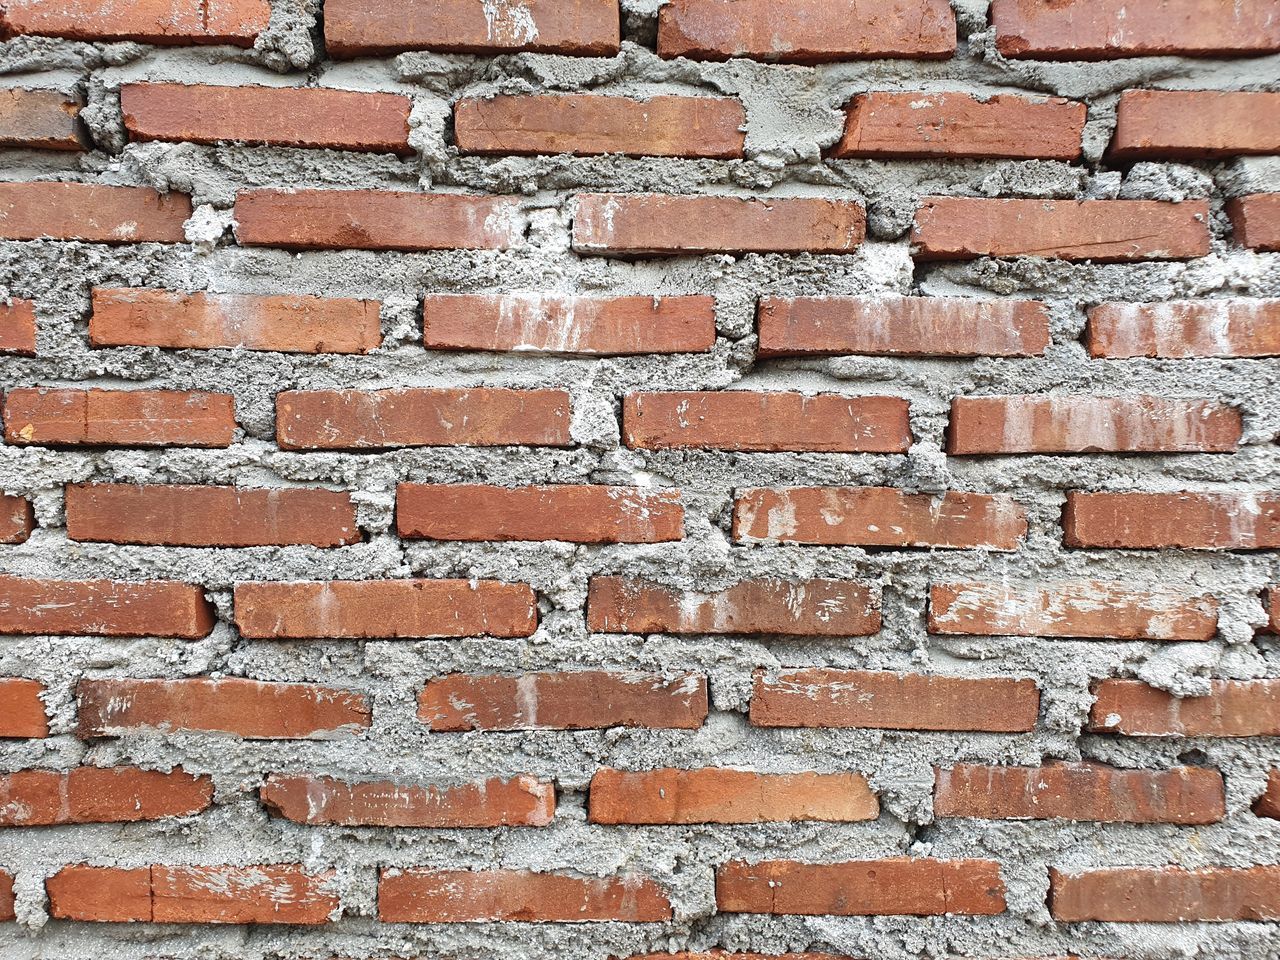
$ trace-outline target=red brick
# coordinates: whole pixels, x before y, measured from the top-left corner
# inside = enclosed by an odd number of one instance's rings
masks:
[[[515,676],[478,676],[455,674],[429,680],[420,695],[418,716],[430,730],[448,732],[476,730],[603,729],[614,727],[644,727],[670,729],[698,729],[707,717],[708,699],[706,678],[696,674],[680,674],[669,680],[657,675],[592,671],[519,675]]]
[[[33,302],[29,300],[13,299],[6,303],[0,303],[0,353],[35,357],[36,351],[37,325]]]
[[[550,389],[522,390],[483,388],[415,388],[372,391],[348,390],[286,391],[277,395],[277,442],[282,449],[358,449],[371,450],[419,446],[570,446],[570,398],[567,391]]]
[[[488,580],[414,580],[328,581],[236,584],[235,611],[237,625],[243,637],[266,639],[321,638],[347,639],[457,637],[479,636],[520,637],[531,635],[537,628],[536,596],[527,584],[511,584]]]
[[[193,215],[189,197],[175,193],[162,194],[150,188],[55,182],[0,182],[0,240],[76,240],[108,244],[124,244],[142,242],[182,243],[186,239],[183,223]]]
[[[1252,92],[1129,90],[1122,93],[1117,110],[1117,125],[1110,147],[1110,157],[1115,160],[1224,158],[1239,155],[1273,154],[1280,151],[1280,93]]]
[[[1040,767],[992,766],[960,764],[951,769],[936,769],[934,817],[1033,820],[1052,819],[1130,823],[1171,823],[1189,825],[1217,823],[1225,816],[1224,781],[1219,771],[1194,767],[1180,767],[1169,770],[1136,770],[1118,769],[1094,762],[1052,762]]]
[[[773,679],[758,671],[750,707],[750,723],[763,727],[824,727],[946,731],[1023,732],[1034,729],[1039,709],[1039,692],[1034,681],[1002,678],[962,678],[904,674],[885,671],[861,671],[818,668],[783,673]]]
[[[751,864],[737,860],[720,866],[716,873],[716,907],[723,913],[858,916],[993,916],[1005,912],[1005,887],[997,862],[982,860],[939,860],[899,858],[826,864],[810,864],[782,859]]]
[[[732,538],[741,543],[789,543],[883,547],[977,548],[1015,551],[1028,530],[1025,509],[1006,496],[958,492],[940,494],[910,494],[894,488],[818,487],[746,488],[736,491]]]
[[[80,105],[73,97],[57,91],[11,88],[0,91],[0,146],[71,151],[80,151],[87,148],[78,120]]]
[[[859,95],[848,105],[845,133],[830,155],[839,158],[1011,158],[1075,160],[1081,157],[1086,105],[1059,98],[1035,100],[1013,95],[995,95],[987,98],[961,93],[901,92],[879,91]]]
[[[131,767],[102,768],[83,766],[68,771],[24,770],[0,776],[0,827],[15,827],[86,823],[124,823],[196,815],[207,809],[212,803],[213,785],[210,777],[189,775],[179,768],[168,773]]]
[[[124,637],[168,637],[194,639],[208,636],[216,622],[214,611],[201,586],[175,582],[69,581],[30,579],[0,575],[0,634],[74,635]]]
[[[41,387],[10,390],[4,398],[5,442],[20,445],[58,446],[203,447],[224,448],[231,445],[236,429],[234,398],[228,394],[158,390],[67,389]]]
[[[208,145],[229,141],[292,147],[319,147],[345,150],[413,154],[409,139],[410,98],[395,94],[306,87],[223,86],[171,83],[124,84],[119,90],[125,127],[133,141],[183,141]]]
[[[1280,768],[1271,769],[1268,779],[1266,791],[1254,803],[1252,809],[1257,816],[1275,819],[1280,819]]]
[[[555,785],[524,774],[507,780],[496,778],[454,786],[417,786],[390,781],[346,782],[331,778],[300,775],[270,774],[260,792],[261,801],[273,815],[304,824],[321,825],[448,828],[479,828],[513,826],[542,827],[551,823],[555,809]]]
[[[67,537],[72,540],[175,546],[213,546],[242,547],[298,544],[331,547],[361,542],[361,534],[356,524],[356,510],[349,494],[319,489],[290,488],[274,489],[247,489],[221,486],[86,484],[66,487]]]
[[[656,156],[731,159],[744,156],[746,113],[740,102],[733,98],[656,96],[646,100],[588,94],[549,94],[462,99],[455,107],[455,142],[461,154],[514,155],[554,154]]]
[[[1280,633],[1280,587],[1271,587],[1266,592],[1266,606],[1269,617],[1268,628],[1271,633]]]
[[[533,486],[511,488],[482,485],[426,485],[403,483],[397,487],[397,529],[401,537],[451,541],[537,541],[550,540],[580,543],[652,543],[682,540],[684,510],[679,490],[587,485]]]
[[[926,197],[921,201],[912,235],[915,259],[922,261],[971,259],[984,256],[1057,258],[1072,261],[1121,262],[1202,257],[1210,252],[1209,205],[1202,200],[1179,203],[1135,200],[1084,200],[998,199],[951,197]]]
[[[587,618],[589,630],[606,633],[741,634],[770,634],[794,636],[865,636],[877,633],[881,625],[878,591],[862,583],[816,578],[795,583],[779,580],[748,580],[722,591],[691,593],[640,580],[599,576],[590,578]]]
[[[106,40],[130,40],[161,45],[201,44],[227,44],[251,48],[258,33],[267,27],[270,15],[269,0],[131,0],[127,3],[104,6],[101,0],[58,0],[57,4],[43,0],[6,0],[0,14],[0,38],[24,34],[40,34],[87,41]]]
[[[370,726],[370,709],[364,697],[353,692],[307,684],[269,683],[237,678],[216,680],[196,678],[178,680],[82,679],[77,686],[79,721],[77,735],[83,739],[120,736],[149,731],[185,731],[226,733],[249,739],[326,739],[335,735],[357,733]]]
[[[719,253],[789,253],[844,254],[856,252],[865,236],[865,211],[857,201],[811,198],[744,198],[721,196],[674,196],[655,194],[579,194],[573,226],[573,248],[580,253],[632,257],[669,255],[690,256]]]
[[[26,542],[35,526],[34,512],[31,502],[21,497],[0,494],[0,544],[18,544]]]
[[[379,301],[307,296],[275,296],[190,293],[139,288],[93,289],[93,310],[89,323],[90,343],[97,347],[133,345],[180,349],[241,349],[304,353],[367,353],[381,345]]]
[[[604,356],[709,352],[716,342],[715,299],[710,296],[645,296],[605,297],[530,292],[501,295],[445,294],[428,295],[424,300],[424,346],[434,350],[481,350]]]
[[[983,356],[1041,356],[1051,341],[1047,306],[1033,301],[932,297],[804,297],[794,298],[764,297],[758,303],[759,357],[834,356],[852,354],[958,357]]]
[[[1280,193],[1268,193],[1237,198],[1227,202],[1226,209],[1232,224],[1235,238],[1242,246],[1264,252],[1280,252]]]
[[[15,900],[12,875],[0,869],[0,922],[12,921],[16,919],[15,908]]]
[[[775,452],[780,451],[906,453],[912,443],[907,400],[894,397],[823,394],[808,396],[798,393],[736,390],[718,392],[630,393],[623,402],[623,433],[625,445],[634,449],[717,449],[752,452]]]
[[[1218,604],[1214,598],[1176,590],[1136,590],[1100,581],[1079,581],[1044,585],[1017,585],[1001,582],[936,583],[931,587],[928,626],[932,633],[960,635],[1091,638],[1129,640],[1210,640],[1217,634]]]
[[[344,58],[419,49],[455,53],[494,54],[519,51],[588,56],[612,56],[620,49],[620,15],[617,0],[518,0],[497,5],[480,0],[401,0],[394,6],[371,5],[364,0],[327,0],[324,11],[326,51],[333,57]]]
[[[851,59],[875,59],[891,57],[918,59],[947,59],[956,49],[956,21],[947,0],[882,0],[871,9],[854,0],[736,0],[730,9],[718,0],[674,0],[659,10],[658,55],[669,59],[682,56],[700,60],[724,60],[737,57],[784,63],[817,63]]]
[[[1050,869],[1049,907],[1055,919],[1062,922],[1086,921],[1180,923],[1199,921],[1263,921],[1280,919],[1280,866],[1264,866],[1245,868],[1215,868],[1188,870],[1175,867],[1125,867],[1072,873]]]
[[[4,708],[0,713],[0,738],[43,738],[48,736],[48,722],[44,705],[40,697],[45,691],[44,685],[36,681],[22,678],[0,678],[0,703]]]
[[[1067,546],[1136,549],[1182,549],[1247,550],[1280,548],[1280,494],[1258,493],[1106,493],[1069,492],[1063,517],[1064,539]]]
[[[128,869],[80,865],[63,868],[46,882],[52,917],[60,919],[100,922],[153,922],[157,923],[318,925],[328,923],[340,910],[339,897],[328,891],[336,872],[314,874],[297,865],[231,866],[154,866]]]
[[[527,922],[588,922],[592,921],[653,922],[671,919],[673,910],[662,888],[649,878],[633,874],[617,877],[593,878],[518,870],[483,870],[383,869],[378,886],[378,916],[383,923],[464,923],[490,921]]]
[[[1052,0],[994,0],[991,6],[997,48],[1005,57],[1050,60],[1101,60],[1137,56],[1169,55],[1200,56],[1257,54],[1280,49],[1280,24],[1270,3],[1224,3],[1219,0]]]
[[[1107,453],[1228,453],[1237,450],[1243,427],[1240,410],[1208,401],[1179,400],[1147,395],[1104,397],[1081,395],[1026,395],[1014,396],[960,397],[952,401],[947,452],[953,455],[1046,453],[1050,454]]]
[[[1090,714],[1088,731],[1099,733],[1115,733],[1133,736],[1236,737],[1280,735],[1280,680],[1231,681],[1213,680],[1208,696],[1180,698],[1136,680],[1104,680],[1094,690],[1096,699]]]
[[[1280,300],[1251,300],[1219,299],[1198,301],[1189,300],[1151,303],[1104,303],[1089,309],[1087,344],[1091,356],[1117,358],[1150,357],[1178,359],[1200,357],[1261,357],[1280,356]]]
[[[877,819],[880,803],[860,773],[830,773],[765,774],[730,769],[662,770],[631,772],[601,768],[591,779],[589,798],[589,821],[598,824],[691,824],[706,823],[737,824],[800,821],[852,822]]]

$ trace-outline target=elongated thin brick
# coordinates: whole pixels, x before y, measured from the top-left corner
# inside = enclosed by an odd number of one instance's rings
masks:
[[[71,96],[54,90],[40,90],[12,88],[0,90],[0,146],[69,151],[82,151],[86,146],[78,119],[80,103]]]
[[[1274,819],[1280,819],[1280,768],[1275,768],[1270,771],[1265,792],[1256,800],[1252,807],[1253,812],[1258,816]]]
[[[534,541],[555,540],[579,543],[652,543],[676,541],[684,537],[684,513],[679,490],[592,485],[533,486],[509,488],[497,486],[400,484],[397,489],[397,529],[401,537],[453,541]]]
[[[0,923],[16,920],[15,905],[15,898],[13,886],[13,876],[6,871],[0,870]]]
[[[712,392],[630,393],[623,400],[623,435],[626,445],[634,449],[719,449],[750,452],[784,451],[905,453],[912,443],[908,414],[909,401],[895,397],[822,395],[810,397],[799,393],[743,391]]]
[[[1117,109],[1117,125],[1109,150],[1111,158],[1117,160],[1156,159],[1198,159],[1280,153],[1280,92],[1129,90],[1122,94]]]
[[[590,582],[587,613],[588,629],[605,633],[742,634],[773,634],[795,636],[866,636],[880,631],[879,593],[862,583],[817,578],[794,583],[775,580],[747,580],[721,592],[685,592],[644,581],[619,577],[593,577]]]
[[[0,678],[0,704],[3,708],[0,712],[0,738],[43,738],[49,735],[48,721],[44,705],[40,697],[45,691],[44,685],[34,680],[19,678]]]
[[[1090,309],[1086,342],[1091,356],[1110,358],[1153,357],[1176,359],[1203,357],[1263,357],[1280,356],[1280,300],[1250,300],[1220,299],[1195,301],[1190,300],[1148,303],[1104,303]]]
[[[931,297],[763,297],[758,308],[759,357],[834,356],[852,354],[959,357],[982,356],[1040,356],[1051,342],[1047,306],[1033,301]]]
[[[1105,680],[1095,687],[1095,701],[1090,713],[1088,730],[1097,733],[1114,733],[1131,736],[1240,737],[1280,735],[1280,680],[1211,681],[1208,696],[1177,697],[1165,691],[1134,680]]]
[[[1107,493],[1068,492],[1063,519],[1064,539],[1067,546],[1136,549],[1159,549],[1174,548],[1219,550],[1251,550],[1280,548],[1280,493],[1227,492],[1223,493]]]
[[[737,99],[713,97],[658,96],[645,100],[588,94],[553,94],[464,99],[455,106],[455,139],[460,154],[517,155],[558,154],[656,156],[731,159],[744,155],[746,112]]]
[[[0,240],[76,240],[107,244],[125,244],[143,242],[180,243],[186,239],[183,223],[192,216],[190,197],[175,193],[162,194],[150,188],[55,182],[0,182]]]
[[[1242,246],[1262,252],[1280,252],[1280,192],[1239,197],[1228,202],[1226,209],[1232,224],[1235,238]]]
[[[912,237],[915,259],[922,261],[971,259],[984,256],[1057,258],[1072,261],[1118,262],[1193,258],[1207,255],[1210,247],[1209,208],[1205,201],[1170,202],[1133,200],[1055,200],[925,197],[917,212]]]
[[[209,635],[216,621],[213,608],[199,585],[164,581],[130,582],[102,580],[84,581],[47,580],[0,576],[0,634],[32,634],[137,637],[153,636],[196,639]]]
[[[90,343],[98,347],[131,345],[181,349],[242,349],[302,353],[366,353],[381,345],[379,301],[307,296],[276,296],[193,293],[137,288],[95,288],[92,294],[93,310],[89,324]]]
[[[486,828],[506,826],[542,827],[551,823],[555,809],[555,789],[552,783],[524,775],[505,780],[498,778],[453,786],[421,786],[390,781],[346,782],[331,778],[300,775],[270,774],[260,792],[261,801],[273,814],[302,824],[364,826],[447,828]]]
[[[277,441],[282,449],[383,449],[417,446],[570,446],[570,396],[565,390],[517,390],[497,388],[411,388],[374,391],[345,390],[323,391],[288,391],[277,394]]]
[[[199,44],[228,44],[251,48],[257,35],[267,27],[270,16],[269,0],[132,0],[105,5],[101,0],[7,0],[0,11],[0,38],[26,34],[39,34],[86,41],[132,40],[161,45]]]
[[[912,494],[893,488],[800,487],[792,488],[747,488],[738,490],[734,501],[733,540],[744,543],[789,543],[883,547],[978,548],[1015,551],[1028,530],[1025,510],[1010,497],[972,493]]]
[[[1217,633],[1218,603],[1214,598],[1176,589],[1137,590],[1110,583],[1088,581],[1038,585],[1019,585],[1002,582],[935,583],[930,590],[929,631],[941,634],[990,636],[1059,637],[1167,641],[1212,639]]]
[[[316,638],[360,639],[480,636],[519,637],[531,635],[537,627],[536,597],[529,585],[480,580],[383,580],[263,583],[239,583],[235,589],[236,625],[244,637],[269,639]]]
[[[57,389],[40,387],[11,390],[4,398],[5,441],[9,444],[51,446],[198,447],[229,447],[236,429],[234,398],[228,394],[158,390]]]
[[[31,501],[21,497],[0,494],[0,544],[16,544],[26,542],[35,527],[34,509]]]
[[[598,824],[685,824],[712,823],[735,824],[808,821],[851,822],[873,820],[879,815],[879,802],[860,773],[816,773],[770,774],[728,769],[666,769],[632,772],[606,768],[597,771],[590,782],[589,821]]]
[[[1208,401],[1173,400],[1147,394],[1121,397],[1026,395],[955,398],[952,403],[947,452],[953,455],[1042,453],[1051,454],[1098,453],[1228,453],[1236,451],[1244,427],[1240,410]]]
[[[1000,678],[963,678],[902,674],[885,671],[859,671],[817,668],[783,673],[773,679],[758,671],[750,706],[750,723],[763,727],[823,727],[950,731],[1025,732],[1034,728],[1039,712],[1039,692],[1034,681]]]
[[[698,729],[707,717],[708,697],[706,677],[687,673],[669,679],[651,674],[577,671],[516,676],[476,676],[456,674],[429,680],[420,695],[418,716],[430,730],[447,732],[472,730],[603,729],[614,727],[642,727],[676,729]]]
[[[849,104],[844,135],[830,155],[837,158],[1017,158],[1071,161],[1080,157],[1087,109],[1085,104],[1058,98],[1035,100],[1013,95],[996,95],[986,98],[963,93],[940,93],[879,91],[860,95]]]
[[[95,922],[142,922],[152,920],[151,867],[130,868],[102,867],[81,864],[64,867],[45,881],[50,916],[56,919]]]
[[[1170,923],[1280,920],[1280,866],[1262,866],[1245,868],[1213,868],[1190,870],[1174,867],[1128,867],[1072,872],[1050,869],[1049,908],[1055,919],[1064,923],[1087,921]]]
[[[179,768],[170,772],[145,770],[135,767],[99,767],[83,766],[66,771],[26,770],[0,775],[0,827],[20,827],[86,823],[124,823],[196,815],[212,804],[213,784],[209,776],[193,776]]]
[[[29,300],[13,299],[6,303],[0,303],[0,353],[34,357],[36,350],[37,324],[33,302]]]

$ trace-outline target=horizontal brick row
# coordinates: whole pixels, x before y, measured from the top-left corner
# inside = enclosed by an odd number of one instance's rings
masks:
[[[131,767],[102,768],[83,766],[63,772],[43,770],[26,770],[0,775],[0,827],[16,827],[87,823],[125,823],[199,814],[212,804],[213,786],[210,776],[191,776],[179,768],[167,773]]]
[[[269,0],[224,0],[211,4],[204,0],[156,0],[104,7],[100,0],[60,0],[55,5],[39,0],[6,0],[0,21],[0,38],[31,34],[52,36],[89,41],[131,40],[162,45],[205,44],[228,44],[250,48],[259,33],[267,27],[271,12]]]

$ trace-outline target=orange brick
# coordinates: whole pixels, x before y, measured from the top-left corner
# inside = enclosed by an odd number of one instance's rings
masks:
[[[251,48],[257,35],[267,27],[270,15],[269,0],[131,0],[126,4],[103,5],[102,0],[60,0],[53,4],[40,0],[6,0],[0,14],[0,38],[26,34],[48,35],[87,41],[131,40],[162,45],[201,44],[228,44]]]
[[[40,90],[12,88],[0,91],[0,146],[69,151],[82,151],[87,146],[77,119],[81,105],[72,96],[53,90]]]
[[[1089,309],[1087,343],[1091,356],[1114,358],[1151,357],[1176,359],[1200,357],[1267,357],[1280,355],[1280,300],[1249,300],[1219,299],[1198,301],[1189,300],[1152,303],[1104,303]]]
[[[0,738],[46,738],[49,732],[46,711],[40,696],[46,691],[44,685],[34,680],[19,678],[0,678],[0,703],[4,708],[0,713]]]
[[[0,353],[27,356],[36,356],[37,324],[33,301],[12,298],[8,303],[0,303]]]
[[[211,777],[189,775],[179,768],[169,772],[143,770],[136,767],[103,768],[84,766],[65,771],[22,770],[0,776],[0,827],[16,827],[87,823],[124,823],[196,815],[207,809],[212,804],[213,786]]]
[[[17,544],[26,542],[35,526],[34,511],[31,501],[21,497],[0,494],[0,544]]]
[[[1275,819],[1280,819],[1280,768],[1271,769],[1268,779],[1266,791],[1254,803],[1252,809],[1257,816]]]
[[[213,609],[201,586],[175,582],[69,581],[30,579],[0,575],[0,634],[75,635],[125,637],[167,637],[196,639],[209,635],[216,621]]]
[[[183,223],[193,215],[189,197],[175,193],[162,194],[150,188],[55,182],[0,182],[0,240],[76,240],[108,244],[124,244],[142,242],[180,243],[186,239]]]
[[[60,446],[199,447],[229,447],[236,432],[234,398],[227,394],[156,390],[64,389],[39,387],[12,390],[4,397],[5,442],[18,445]]]
[[[1280,152],[1280,93],[1252,92],[1130,90],[1123,93],[1118,104],[1116,130],[1110,146],[1110,155],[1114,160],[1223,158],[1239,155],[1273,154]]]
[[[46,881],[50,915],[57,919],[98,922],[138,922],[152,920],[152,872],[150,867],[128,869],[75,865],[64,867]]]
[[[1262,252],[1280,252],[1280,192],[1239,197],[1228,202],[1226,209],[1232,224],[1235,238],[1242,246]]]
[[[1063,517],[1064,539],[1067,546],[1136,549],[1163,549],[1172,548],[1224,550],[1274,549],[1280,547],[1280,493],[1103,493],[1069,492]]]
[[[1055,919],[1062,922],[1088,921],[1178,923],[1201,921],[1272,921],[1280,919],[1280,867],[1266,866],[1246,868],[1215,868],[1188,870],[1175,867],[1125,867],[1073,873],[1050,869],[1049,907]]]
[[[12,921],[16,919],[15,908],[15,900],[12,875],[0,869],[0,922]]]
[[[1134,680],[1105,680],[1097,685],[1087,730],[1097,733],[1114,733],[1132,736],[1239,737],[1280,735],[1280,680],[1231,681],[1213,680],[1209,695],[1181,698]]]

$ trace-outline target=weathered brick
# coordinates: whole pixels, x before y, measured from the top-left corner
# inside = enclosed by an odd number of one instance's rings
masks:
[[[272,814],[300,823],[319,825],[447,828],[482,828],[511,826],[544,827],[552,821],[555,809],[555,784],[524,775],[508,779],[496,778],[453,786],[421,786],[389,781],[346,782],[332,778],[301,775],[270,774],[260,791],[260,799]]]
[[[736,0],[730,9],[717,0],[673,0],[659,11],[658,54],[664,58],[685,57],[700,60],[724,60],[737,57],[784,63],[817,63],[851,59],[874,59],[894,57],[917,59],[946,59],[956,50],[956,21],[947,0],[882,0],[872,9],[850,0]]]
[[[510,488],[484,485],[427,485],[403,483],[397,487],[396,508],[397,530],[401,537],[453,541],[537,541],[552,540],[580,543],[652,543],[682,540],[684,513],[679,490],[592,485],[532,486]]]
[[[588,922],[592,921],[653,922],[671,919],[673,909],[661,887],[648,877],[633,874],[617,877],[593,878],[510,869],[486,870],[384,869],[379,879],[378,898],[378,918],[385,923],[464,923],[490,921],[527,922]]]
[[[402,95],[311,87],[224,86],[171,83],[133,83],[120,87],[120,99],[125,127],[134,141],[173,141],[209,144],[231,141],[293,147],[319,147],[357,151],[390,152],[405,155],[413,153],[409,143],[411,99]]]
[[[952,491],[940,495],[907,493],[894,488],[800,487],[792,488],[746,488],[737,490],[734,506],[733,540],[745,543],[790,543],[884,547],[976,548],[1015,551],[1028,530],[1025,510],[1009,497]]]
[[[623,435],[626,445],[634,449],[718,449],[751,452],[783,451],[905,453],[912,444],[908,413],[909,403],[905,399],[883,396],[804,395],[799,393],[736,390],[717,392],[630,393],[623,400]]]
[[[97,347],[137,345],[179,349],[241,349],[301,353],[367,353],[381,345],[379,301],[307,296],[278,296],[190,293],[140,288],[95,288],[92,293],[93,310],[89,323],[90,343]]]
[[[1063,517],[1064,541],[1070,547],[1141,549],[1175,548],[1225,550],[1280,549],[1280,493],[1107,493],[1069,492]]]
[[[614,727],[645,727],[671,729],[695,729],[701,727],[708,713],[707,678],[696,674],[680,674],[671,679],[649,674],[588,671],[518,675],[514,676],[481,676],[454,674],[429,680],[420,695],[418,716],[430,730],[449,732],[476,730],[603,729]]]
[[[630,355],[710,352],[716,341],[714,296],[639,296],[607,297],[529,292],[500,295],[430,294],[423,301],[425,347],[435,350],[474,350],[593,355]]]
[[[25,498],[7,495],[0,495],[0,544],[18,544],[26,541],[35,527],[33,504]]]
[[[0,90],[0,146],[73,151],[85,150],[86,144],[78,119],[80,104],[75,98],[55,90],[11,88]]]
[[[1245,868],[1213,868],[1190,870],[1174,867],[1126,867],[1075,872],[1050,869],[1049,907],[1055,919],[1062,922],[1086,921],[1180,923],[1203,921],[1272,921],[1280,919],[1280,866],[1264,866]]]
[[[958,635],[1085,638],[1168,641],[1213,639],[1217,632],[1218,602],[1210,596],[1198,596],[1174,589],[1139,590],[1100,581],[1080,581],[1041,585],[1019,585],[1003,582],[936,583],[931,587],[928,626],[933,633]]]
[[[180,243],[186,239],[183,223],[192,216],[190,197],[175,193],[162,194],[150,188],[62,182],[0,182],[0,240],[76,240],[107,244],[124,244],[142,242]]]
[[[1254,803],[1252,809],[1257,816],[1275,819],[1280,819],[1280,767],[1270,771],[1265,792]]]
[[[879,593],[863,583],[825,579],[812,579],[794,583],[778,580],[746,580],[724,591],[691,593],[635,579],[596,576],[590,579],[587,616],[589,630],[606,633],[736,634],[771,634],[795,636],[866,636],[880,631]]]
[[[251,48],[257,35],[267,27],[270,16],[269,0],[142,0],[104,5],[101,0],[59,0],[55,4],[43,0],[6,0],[0,11],[0,39],[28,33],[88,41],[130,40],[161,45],[202,44],[227,44]]]
[[[1202,257],[1210,252],[1209,206],[1205,201],[1082,200],[1000,199],[951,197],[925,197],[918,209],[912,234],[915,259],[923,261],[971,259],[984,256],[1003,257],[1029,256],[1077,261],[1118,262]]]
[[[880,803],[860,773],[827,773],[768,774],[729,769],[661,770],[634,772],[601,768],[591,779],[589,798],[589,821],[598,824],[690,824],[707,823],[738,824],[799,821],[851,822],[877,819]]]
[[[455,53],[493,54],[520,51],[586,56],[612,56],[620,49],[620,15],[617,0],[517,0],[500,4],[478,0],[401,0],[394,6],[371,5],[364,0],[327,0],[324,12],[326,50],[331,56],[345,58],[419,49]]]
[[[12,921],[16,919],[15,906],[15,898],[13,886],[13,876],[0,869],[0,922]]]
[[[1196,301],[1189,300],[1149,303],[1104,303],[1089,309],[1087,344],[1091,356],[1113,358],[1153,357],[1177,359],[1201,357],[1267,357],[1280,355],[1280,300],[1217,299]]]
[[[985,98],[963,93],[941,93],[878,91],[859,95],[848,106],[844,135],[830,154],[837,158],[1016,158],[1073,161],[1081,156],[1086,105],[1060,98],[1033,99],[1005,94]]]
[[[1176,400],[1152,395],[1105,397],[1085,395],[1022,395],[955,398],[952,402],[947,451],[951,455],[1013,454],[1146,453],[1227,453],[1236,451],[1244,427],[1240,410],[1209,401]]]
[[[1280,252],[1280,193],[1266,193],[1236,198],[1227,203],[1226,210],[1232,224],[1235,238],[1242,246],[1264,252]]]
[[[1005,912],[1005,886],[995,861],[899,858],[813,865],[783,859],[750,863],[734,860],[716,869],[716,908],[725,913],[860,916],[985,916]]]
[[[277,442],[282,449],[383,449],[418,446],[570,446],[570,399],[568,391],[551,389],[520,390],[483,388],[415,388],[372,391],[348,390],[286,391],[277,395]]]
[[[1223,777],[1218,771],[1196,767],[1180,767],[1169,770],[1138,770],[1118,769],[1094,762],[1052,762],[1040,767],[992,766],[962,764],[935,771],[934,817],[956,817],[1031,820],[1052,819],[1131,823],[1171,823],[1189,825],[1216,823],[1226,815]]]
[[[84,865],[73,865],[62,868],[45,882],[50,915],[57,919],[103,922],[139,922],[152,920],[152,869],[148,867],[127,869]]]
[[[12,299],[6,303],[0,302],[0,353],[27,356],[36,356],[37,324],[33,302],[29,300]]]
[[[47,446],[230,447],[236,431],[234,398],[228,394],[158,390],[67,389],[41,387],[10,390],[4,397],[5,441],[10,444]]]
[[[865,211],[857,201],[798,197],[781,198],[763,197],[746,199],[724,196],[674,196],[655,194],[579,194],[573,225],[573,248],[580,253],[632,257],[671,255],[690,256],[718,253],[789,253],[844,254],[856,252],[865,236]]]
[[[40,697],[45,691],[44,685],[34,680],[19,678],[0,678],[0,702],[5,709],[0,710],[0,738],[43,738],[49,736],[48,721],[44,705]]]
[[[1117,109],[1117,125],[1109,150],[1113,160],[1225,158],[1238,155],[1271,154],[1280,152],[1280,93],[1204,91],[1130,90],[1122,94]]]
[[[1005,57],[1050,60],[1101,60],[1137,56],[1170,55],[1199,56],[1259,54],[1280,49],[1280,24],[1270,3],[1224,3],[1219,0],[1052,0],[992,0],[991,18],[996,30],[996,47]]]
[[[1048,310],[1045,305],[1032,301],[934,297],[763,297],[758,307],[759,357],[834,356],[852,354],[958,357],[983,356],[1041,356],[1050,343]]]
[[[506,250],[523,243],[524,226],[518,198],[438,193],[429,194],[371,189],[339,190],[293,190],[263,189],[241,192],[235,202],[236,238],[245,246],[269,246],[295,250],[348,249],[403,251],[462,249]]]
[[[0,634],[78,635],[124,637],[168,637],[194,639],[208,636],[216,621],[213,609],[201,586],[175,582],[69,581],[32,579],[0,575]]]
[[[1104,680],[1096,686],[1088,726],[1089,732],[1122,734],[1131,736],[1238,737],[1280,735],[1280,680],[1229,681],[1212,680],[1209,695],[1181,698],[1136,680]]]
[[[86,823],[126,823],[200,814],[212,804],[213,780],[207,776],[193,776],[178,768],[170,772],[144,770],[136,767],[102,767],[82,766],[66,771],[26,770],[0,775],[0,827],[15,827]]]
[[[742,157],[745,140],[746,113],[737,99],[714,97],[656,96],[646,100],[590,94],[549,94],[462,99],[455,107],[455,140],[459,153],[497,155],[573,154],[584,155],[623,154],[629,155],[727,159]]]
[[[356,522],[356,509],[349,494],[326,490],[297,488],[255,489],[217,486],[107,484],[85,484],[66,487],[67,537],[72,540],[175,546],[213,546],[240,547],[301,544],[327,548],[360,542],[361,534]]]
[[[1034,681],[1002,678],[964,678],[903,674],[886,671],[863,671],[818,668],[781,673],[775,679],[757,671],[750,707],[750,723],[763,727],[824,727],[950,731],[1023,732],[1033,730],[1039,713],[1039,691]]]
[[[309,684],[273,683],[234,678],[216,680],[196,678],[179,680],[85,679],[77,684],[78,736],[83,739],[124,736],[151,731],[189,731],[233,734],[247,739],[323,739],[356,733],[370,726],[370,708],[361,694]]]
[[[414,580],[328,581],[236,584],[234,597],[236,624],[243,637],[270,639],[313,638],[413,638],[478,636],[519,637],[531,635],[537,627],[537,601],[530,586],[486,580]]]

